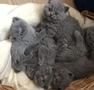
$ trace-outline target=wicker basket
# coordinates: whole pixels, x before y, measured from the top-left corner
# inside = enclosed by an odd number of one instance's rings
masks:
[[[16,90],[8,86],[3,86],[5,85],[0,84],[0,90]]]
[[[77,80],[72,82],[69,87],[64,90],[94,90],[94,75],[92,75],[92,76],[84,78],[84,79]],[[14,90],[14,89],[8,86],[5,86],[0,84],[0,90]],[[53,90],[55,89],[51,89],[49,90]]]
[[[84,78],[84,79],[77,80],[72,82],[69,87],[64,90],[94,90],[94,73],[92,76]]]

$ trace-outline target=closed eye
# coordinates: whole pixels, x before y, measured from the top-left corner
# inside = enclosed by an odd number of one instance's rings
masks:
[[[21,28],[23,28],[23,25],[20,25]]]
[[[55,11],[55,15],[58,15],[57,11],[56,13]]]
[[[21,32],[20,35],[23,35],[23,32]]]

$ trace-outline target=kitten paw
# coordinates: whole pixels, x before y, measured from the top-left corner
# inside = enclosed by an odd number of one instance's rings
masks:
[[[83,41],[83,38],[79,31],[75,31],[74,34],[75,37],[77,42],[79,42]]]
[[[63,45],[68,44],[68,43],[67,39],[64,39],[63,41]]]
[[[75,37],[81,36],[80,32],[79,31],[75,31],[74,34]]]
[[[40,61],[37,63],[41,66],[45,63],[42,62]]]

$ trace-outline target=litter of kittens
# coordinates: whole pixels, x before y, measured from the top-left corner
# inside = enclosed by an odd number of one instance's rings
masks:
[[[19,17],[19,14],[15,16],[16,10],[14,14],[10,13],[9,14],[8,13],[9,17],[8,19],[10,23],[7,24],[9,28],[5,28],[5,32],[4,33],[4,28],[1,29],[0,34],[2,34],[3,38],[1,36],[1,41],[0,43],[3,48],[7,45],[10,44],[7,47],[8,51],[5,55],[5,50],[1,52],[0,51],[1,58],[0,56],[1,60],[3,55],[7,58],[4,58],[5,62],[3,67],[0,68],[0,69],[4,71],[0,76],[2,85],[6,85],[9,86],[15,89],[16,90],[42,90],[46,89],[48,90],[50,85],[53,89],[62,90],[62,89],[69,90],[89,90],[93,89],[93,80],[94,76],[88,76],[94,73],[93,67],[94,69],[93,52],[93,43],[92,45],[93,39],[93,28],[90,28],[82,29],[89,26],[94,25],[93,21],[89,19],[84,17],[77,11],[70,7],[55,0],[49,0],[49,1],[45,6],[43,5],[27,4],[28,7],[28,5],[33,6],[32,12],[33,11],[34,12],[39,10],[40,8],[40,14],[37,12],[33,14],[37,17],[32,17],[34,21],[34,18],[36,22],[31,22],[31,18],[29,18],[30,20],[23,18]],[[77,12],[78,17],[74,16]],[[73,81],[76,79],[82,79],[80,80]],[[10,43],[9,38],[9,36],[11,41]],[[8,16],[3,16],[7,18]],[[26,13],[28,14],[26,16],[31,14]],[[90,50],[90,53],[87,52]],[[22,9],[20,6],[20,10]],[[71,11],[73,11],[76,13],[74,13]],[[4,86],[5,87],[0,87],[2,88],[6,87]],[[80,17],[80,19],[77,18]],[[23,7],[25,6],[24,4]],[[38,8],[33,8],[36,7]],[[65,14],[67,13],[68,15]],[[25,13],[24,16],[25,18]]]

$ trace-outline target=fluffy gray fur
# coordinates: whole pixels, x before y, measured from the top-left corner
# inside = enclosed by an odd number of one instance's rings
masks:
[[[60,85],[57,84],[56,86],[58,86],[59,88],[62,87],[62,85],[63,85],[63,88],[64,88],[69,85],[73,78],[72,77],[73,77],[73,74],[71,73],[72,72],[66,69],[66,70],[64,69],[63,75],[60,77],[60,80],[64,81],[63,84],[60,84]],[[84,44],[83,44],[83,37],[81,35],[80,32],[77,31],[74,32],[75,39],[77,43],[77,46],[80,46],[80,48],[86,47],[84,46]],[[41,84],[41,83],[44,83],[41,78],[38,78],[36,77],[36,73],[35,73],[35,77],[37,78],[36,81],[38,85],[42,86],[43,84]],[[41,77],[43,76],[41,75],[41,67],[40,67],[40,70],[37,71],[40,73]],[[58,63],[60,61],[56,60],[56,63]],[[59,71],[59,69],[57,69],[57,71],[59,75],[59,72],[58,71]],[[48,74],[49,79],[52,79],[49,77],[49,74]],[[62,62],[60,62],[61,64]],[[46,69],[46,66],[45,66]],[[51,84],[51,81],[50,84]],[[56,88],[56,87],[53,87]],[[39,81],[41,81],[39,82]],[[65,82],[65,81],[67,81]],[[42,82],[40,83],[40,82]],[[71,47],[72,48],[72,47]],[[83,57],[83,56],[82,56]],[[64,63],[64,62],[63,62]],[[71,62],[70,62],[71,63]],[[54,64],[53,64],[54,65]],[[63,66],[63,65],[62,66]],[[67,71],[66,70],[67,70]],[[71,74],[71,75],[70,74]],[[47,76],[47,75],[46,75]],[[70,76],[69,75],[70,75]],[[45,81],[46,81],[46,80]],[[47,84],[46,84],[47,85]],[[49,85],[49,84],[48,84]],[[54,85],[55,86],[55,85]],[[60,86],[60,87],[59,86]]]
[[[42,41],[40,41],[40,44],[38,54],[39,61],[40,65],[45,64],[47,64],[52,65],[54,61],[56,53],[56,43],[58,47],[57,57],[56,55],[56,61],[74,61],[78,59],[78,58],[83,56],[86,55],[87,50],[86,49],[85,44],[84,46],[84,41],[80,33],[82,33],[82,29],[79,24],[77,20],[69,16],[66,16],[66,12],[68,11],[68,7],[65,6],[61,3],[55,0],[49,0],[48,5],[47,3],[44,9],[43,16],[43,17],[41,22],[36,29],[38,31],[45,30],[46,32],[46,38],[42,39]],[[34,72],[35,73],[34,80],[36,83],[38,85],[42,87],[46,86],[45,85],[45,84],[42,79],[44,77],[41,74],[42,70],[41,72],[41,65],[40,68],[38,71],[39,74],[40,72],[40,77],[37,77],[36,73]],[[28,74],[30,78],[30,74],[32,77],[32,73],[30,72]],[[47,88],[49,84],[49,81],[47,86],[47,83],[46,83],[47,87],[46,85]],[[30,66],[29,69],[30,70]],[[35,79],[36,77],[36,81]],[[46,79],[44,80],[46,81]],[[32,69],[31,70],[32,72]],[[50,83],[51,85],[51,82]]]
[[[41,65],[46,63],[47,64],[52,65],[54,62],[56,54],[57,46],[56,48],[56,43],[54,38],[55,38],[56,35],[57,37],[57,33],[59,30],[61,21],[63,21],[66,17],[66,13],[69,8],[66,6],[62,5],[62,3],[58,1],[54,0],[49,0],[49,2],[45,5],[43,13],[43,17],[42,20],[36,29],[37,31],[44,30],[46,31],[46,37],[43,39],[42,40],[40,43],[41,47],[40,45],[38,56],[39,56],[38,59],[39,57],[39,62]]]
[[[89,55],[89,59],[94,61],[94,27],[89,27],[84,29],[85,35],[84,36],[86,41],[87,47],[88,45],[88,50],[90,54]]]
[[[45,90],[49,90],[48,89],[52,82],[53,78],[53,72],[51,66],[46,65],[42,65],[44,66],[41,66],[39,70],[37,70],[34,76],[34,80],[36,84],[37,85],[45,89]]]
[[[55,67],[54,74],[53,87],[59,90],[66,89],[64,88],[68,87],[72,80],[79,79],[86,77],[94,73],[94,61],[90,60],[86,57],[82,57],[80,58],[76,61],[72,62],[64,62],[60,63],[62,62],[57,62],[55,66],[53,67]]]
[[[61,28],[58,32],[57,42],[58,50],[56,58],[57,61],[74,61],[78,59],[80,57],[85,55],[86,53],[87,55],[87,50],[85,45],[84,38],[83,40],[81,36],[80,38],[79,36],[80,32],[81,34],[80,36],[83,35],[83,32],[81,27],[80,26],[78,21],[74,18],[70,16],[67,16],[63,22],[61,24],[62,27]]]
[[[31,79],[34,79],[34,76],[36,72],[40,67],[38,61],[39,61],[38,58],[38,54],[35,52],[38,52],[38,48],[40,47],[36,46],[34,52],[33,50],[32,62],[30,59],[27,63],[26,72],[27,76]],[[26,50],[30,49],[29,50],[33,48],[31,46]],[[27,50],[27,52],[28,52],[28,51]]]
[[[45,30],[46,31],[46,35],[45,38],[42,39],[38,45],[39,46],[38,53],[38,57],[37,61],[39,59],[40,68],[37,72],[36,74],[34,69],[33,69],[35,74],[34,79],[34,80],[36,83],[38,85],[46,89],[48,88],[51,83],[52,79],[52,78],[48,76],[53,74],[51,73],[53,72],[47,71],[49,72],[47,76],[46,71],[45,72],[44,71],[47,67],[48,66],[49,68],[53,63],[54,65],[54,62],[56,54],[57,48],[55,38],[57,36],[57,32],[58,32],[61,26],[60,27],[60,23],[66,18],[66,12],[68,11],[69,7],[65,6],[60,2],[55,0],[49,0],[49,1],[45,6],[44,8],[42,21],[40,23],[36,28],[37,33],[38,32],[42,30]],[[28,72],[26,71],[28,76],[29,76],[31,79],[34,74],[32,75],[32,66],[28,66],[27,65],[28,69],[27,68]],[[29,51],[31,47],[31,46],[27,48],[26,51]],[[40,74],[40,77],[37,77],[37,74]],[[43,77],[42,74],[42,73],[40,72],[44,72],[44,75]],[[44,78],[45,77],[46,77],[48,78]],[[48,65],[46,66],[44,65]],[[31,72],[29,72],[30,70]],[[43,78],[45,79],[43,80]]]
[[[85,53],[87,52],[84,52],[82,56],[79,56],[79,58],[72,62],[63,62],[56,60],[56,64],[55,65],[53,64],[54,67],[52,68],[56,68],[52,70],[55,72],[52,72],[52,77],[54,73],[54,77],[53,81],[50,81],[50,85],[52,82],[52,86],[56,89],[60,90],[65,88],[70,84],[72,80],[82,78],[92,74],[93,72],[94,74],[94,62],[89,60],[86,55]],[[76,46],[79,46],[80,49],[81,47],[82,51],[84,47],[86,51],[87,50],[85,46],[85,44],[83,40],[84,40],[82,36],[79,31],[74,31],[74,35],[76,43]],[[40,82],[44,83],[43,82],[41,78],[38,78],[36,77],[36,73],[35,72],[35,76],[37,79],[36,80],[37,84],[42,87],[43,83],[42,85]],[[39,73],[42,73],[40,71],[41,71],[41,67],[40,70],[39,70],[38,69]],[[51,78],[49,77],[49,73],[48,76],[50,80]],[[43,78],[41,74],[40,74],[42,78]],[[73,49],[72,46],[71,49]],[[66,45],[65,43],[64,45]]]
[[[87,56],[87,55],[84,54],[84,56],[80,56],[76,61],[70,62],[59,62],[57,59],[57,61],[53,66],[54,76],[53,83],[52,83],[54,88],[58,89],[59,90],[65,89],[71,82],[72,80],[79,79],[83,78],[90,75],[94,73],[94,61],[89,59]],[[93,34],[94,29],[93,28],[89,28],[89,30],[88,29],[85,31],[84,32],[86,33],[86,37],[83,38],[80,33],[81,32],[75,31],[74,33],[76,37],[76,39],[80,39],[78,45],[80,44],[80,47],[82,50],[83,46],[85,47],[86,45],[84,46],[84,44],[82,44],[83,39],[86,38],[86,40],[87,44],[94,45],[92,44],[91,44],[93,37],[92,37],[93,36],[92,32]],[[89,31],[90,29],[92,31]],[[91,37],[91,35],[92,33],[92,35]]]
[[[68,87],[71,82],[72,82],[74,75],[71,71],[66,68],[65,69],[62,65],[62,67],[58,67],[59,65],[58,63],[53,70],[54,76],[52,84],[52,87],[56,90],[63,90],[67,87]]]
[[[34,28],[32,27],[28,24],[27,23],[27,22],[20,18],[16,17],[14,17],[13,20],[13,22],[11,26],[10,39],[12,43],[11,50],[12,64],[12,66],[16,72],[18,72],[25,69],[26,63],[26,61],[31,60],[32,54],[33,53],[31,53],[27,55],[24,54],[24,52],[27,46],[28,47],[30,45],[32,45],[39,42],[45,35],[45,31],[41,31],[40,33],[36,33]]]

